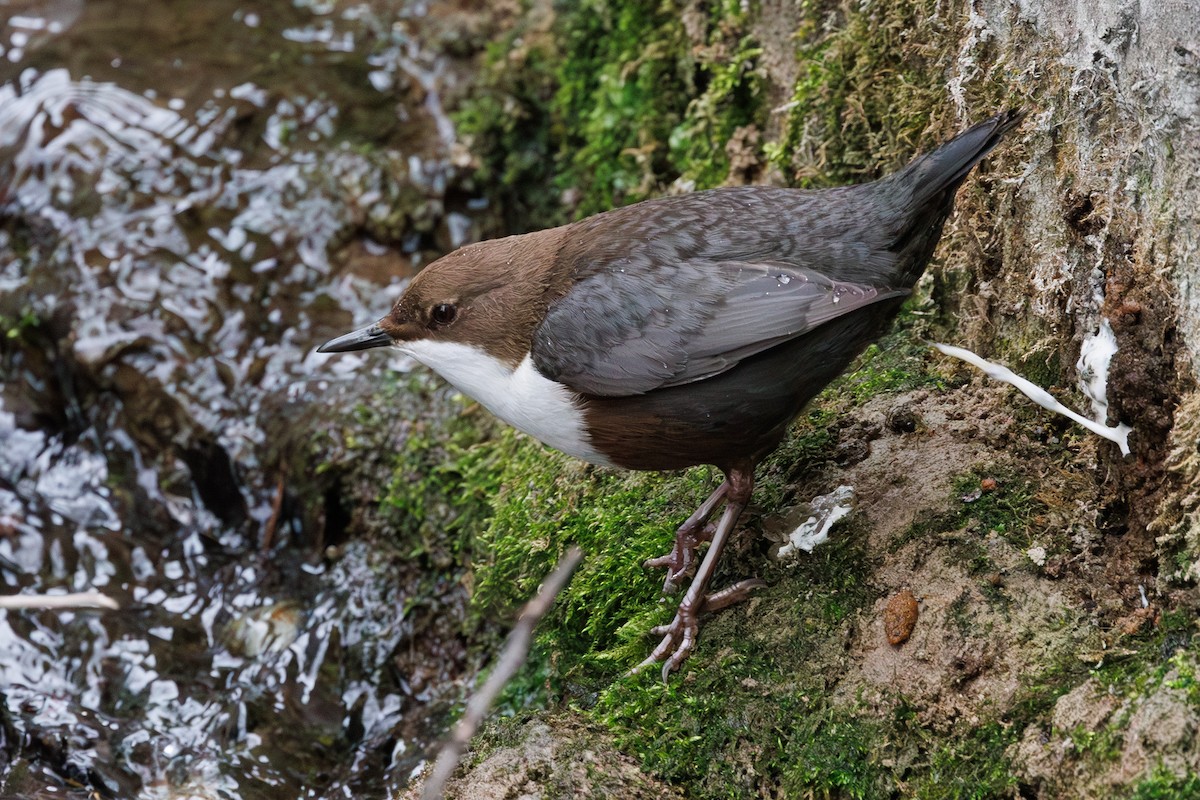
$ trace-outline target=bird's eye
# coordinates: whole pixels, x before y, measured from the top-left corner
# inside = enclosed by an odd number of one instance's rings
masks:
[[[430,320],[433,325],[437,327],[443,327],[452,323],[455,319],[457,315],[457,309],[453,304],[443,303],[433,307],[430,313]]]

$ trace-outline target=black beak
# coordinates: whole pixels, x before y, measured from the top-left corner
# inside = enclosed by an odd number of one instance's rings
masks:
[[[325,353],[335,353],[357,351],[392,344],[393,340],[391,336],[382,329],[379,324],[375,323],[371,325],[330,340],[318,348],[316,352]]]

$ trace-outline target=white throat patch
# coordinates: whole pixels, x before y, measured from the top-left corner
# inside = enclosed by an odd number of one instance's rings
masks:
[[[598,465],[611,466],[612,462],[594,449],[584,425],[584,417],[567,388],[544,377],[536,370],[529,355],[514,369],[476,347],[459,343],[423,340],[398,343],[398,348],[435,371],[460,391],[478,401],[501,420],[567,454]]]

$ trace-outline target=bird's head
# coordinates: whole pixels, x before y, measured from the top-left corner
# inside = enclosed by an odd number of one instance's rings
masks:
[[[503,360],[518,363],[528,351],[533,330],[544,312],[547,292],[552,282],[550,275],[553,251],[548,252],[539,236],[526,235],[468,245],[432,263],[416,276],[386,316],[374,323],[326,342],[317,351],[324,353],[350,352],[392,344],[407,351],[413,343],[428,341],[452,342],[475,346]]]

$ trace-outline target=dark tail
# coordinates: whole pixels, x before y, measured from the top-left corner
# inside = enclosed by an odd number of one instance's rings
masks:
[[[1010,110],[975,125],[933,151],[917,158],[901,171],[879,182],[881,191],[894,215],[892,224],[885,227],[889,241],[882,246],[894,256],[891,273],[897,286],[911,287],[925,268],[940,237],[944,222],[951,212],[957,188],[976,164],[995,147],[1003,136],[1024,118],[1023,110]]]
[[[1026,112],[1021,109],[1012,109],[975,125],[929,153],[919,157],[894,176],[897,185],[904,186],[912,192],[908,207],[915,209],[923,209],[929,206],[938,206],[953,200],[953,194],[975,165],[994,148],[1005,134],[1022,121]]]

